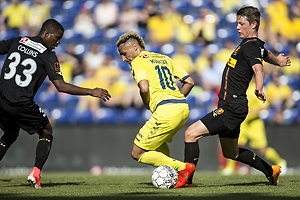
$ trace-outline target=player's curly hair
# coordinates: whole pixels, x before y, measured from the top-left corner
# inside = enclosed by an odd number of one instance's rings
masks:
[[[131,31],[128,32],[121,35],[116,43],[116,46],[119,47],[119,45],[127,42],[127,41],[132,39],[137,41],[140,47],[144,49],[145,49],[145,43],[143,39],[138,33]]]

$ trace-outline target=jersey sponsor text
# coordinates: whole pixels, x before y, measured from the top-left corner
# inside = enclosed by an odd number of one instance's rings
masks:
[[[26,37],[23,37],[19,42],[27,46],[36,50],[41,53],[42,53],[48,49],[40,43],[35,42]]]

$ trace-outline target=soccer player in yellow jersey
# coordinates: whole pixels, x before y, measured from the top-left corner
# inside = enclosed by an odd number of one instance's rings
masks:
[[[177,188],[183,187],[188,179],[196,169],[194,164],[190,163],[186,163],[170,158],[170,153],[169,148],[166,142],[171,142],[173,137],[176,133],[186,122],[189,116],[189,107],[186,101],[186,97],[194,86],[194,82],[187,72],[180,67],[168,56],[156,53],[145,51],[145,44],[143,38],[135,32],[130,31],[121,35],[116,44],[123,61],[129,63],[131,67],[131,72],[133,77],[136,82],[140,92],[140,95],[146,108],[152,112],[152,116],[139,131],[135,138],[131,154],[132,158],[141,163],[147,164],[155,166],[168,165],[179,171],[178,181],[176,187]],[[181,89],[178,88],[175,81],[177,79],[183,83]]]

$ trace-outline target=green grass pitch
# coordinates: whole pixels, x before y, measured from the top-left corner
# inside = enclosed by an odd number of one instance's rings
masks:
[[[129,200],[145,200],[152,199],[159,200],[163,199],[170,200],[182,200],[189,199],[194,200],[198,199],[209,200],[216,200],[220,199],[225,200],[247,200],[260,199],[285,200],[289,199],[300,200],[300,175],[288,175],[279,177],[280,182],[278,186],[273,186],[269,185],[267,179],[262,175],[247,175],[243,176],[239,175],[223,176],[217,173],[196,172],[194,179],[195,188],[165,189],[157,189],[152,185],[151,178],[151,174],[139,175],[106,175],[94,176],[88,173],[57,173],[43,172],[41,181],[42,189],[36,189],[28,185],[26,179],[27,175],[6,175],[0,174],[0,200],[4,200],[8,199],[15,200],[30,200],[34,199],[39,200],[57,200],[61,199],[72,200],[96,200],[101,199],[116,200],[120,199]]]

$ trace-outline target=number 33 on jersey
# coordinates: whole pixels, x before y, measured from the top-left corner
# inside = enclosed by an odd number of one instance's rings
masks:
[[[0,42],[0,54],[7,54],[7,58],[3,66],[1,74],[3,80],[0,84],[0,90],[3,94],[6,99],[13,103],[24,102],[28,101],[30,99],[32,100],[39,87],[43,83],[44,79],[48,76],[50,80],[57,79],[62,79],[60,70],[58,60],[54,52],[53,52],[43,44],[42,38],[38,36],[34,37],[17,37],[7,40]]]

